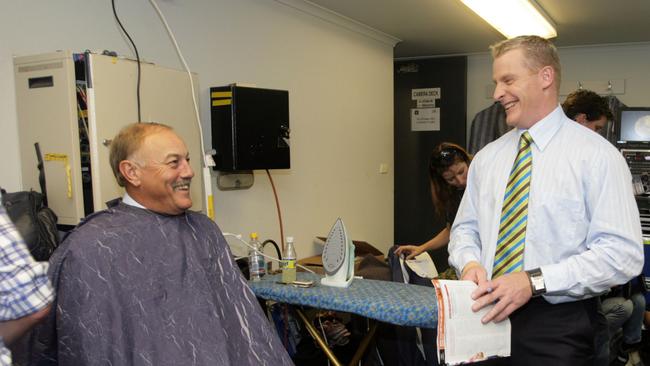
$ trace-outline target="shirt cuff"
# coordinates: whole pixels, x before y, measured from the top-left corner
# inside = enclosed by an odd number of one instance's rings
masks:
[[[30,265],[22,269],[16,274],[14,284],[6,289],[7,296],[4,300],[4,305],[0,311],[0,320],[13,320],[36,312],[44,308],[54,300],[54,292],[47,276],[48,262],[35,262]]]
[[[569,288],[569,284],[567,280],[570,278],[569,274],[565,265],[559,263],[555,264],[552,264],[541,266],[540,269],[542,272],[546,289],[546,294],[549,295],[562,294],[567,292]]]
[[[454,261],[450,256],[450,264],[456,269],[459,279],[463,270],[468,263],[474,261],[480,263],[480,260],[471,250],[465,249],[454,255]]]

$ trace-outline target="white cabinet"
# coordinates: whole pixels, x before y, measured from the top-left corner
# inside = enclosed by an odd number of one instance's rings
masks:
[[[108,158],[110,141],[122,127],[137,120],[137,62],[123,58],[91,54],[74,54],[68,50],[39,55],[14,58],[18,123],[23,188],[39,190],[38,170],[34,143],[38,142],[43,156],[49,205],[59,217],[59,224],[75,225],[89,213],[105,208],[105,202],[121,196],[124,190],[116,184]],[[171,126],[186,141],[195,175],[191,189],[194,210],[203,211],[203,195],[200,138],[193,105],[189,78],[186,72],[165,68],[149,63],[141,63],[141,120],[164,123]],[[198,85],[197,76],[193,75],[194,86]],[[85,120],[88,130],[87,134],[81,120]]]

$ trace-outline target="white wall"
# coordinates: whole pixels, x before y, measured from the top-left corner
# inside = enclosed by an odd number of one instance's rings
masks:
[[[254,84],[260,87],[290,90],[291,170],[272,170],[282,209],[285,235],[296,236],[298,257],[321,253],[311,240],[318,235],[326,235],[337,216],[343,218],[352,237],[370,242],[385,252],[393,241],[393,107],[392,44],[390,39],[369,31],[360,32],[306,13],[301,1],[235,0],[159,0],[159,6],[168,19],[188,63],[200,78],[201,113],[208,146],[210,133],[208,88],[235,82]],[[4,0],[0,15],[0,152],[5,158],[0,171],[0,185],[10,190],[21,189],[17,142],[17,128],[12,57],[64,49],[76,51],[110,49],[121,55],[133,55],[113,17],[109,0]],[[255,184],[250,190],[222,192],[214,187],[216,220],[224,231],[239,233],[258,231],[261,238],[280,239],[273,193],[264,171],[255,173]],[[116,1],[118,14],[137,45],[142,58],[162,65],[181,69],[181,65],[160,22],[149,3],[144,1]],[[389,174],[378,174],[379,163],[388,163]]]
[[[562,67],[563,90],[571,90],[573,85],[577,86],[577,81],[604,82],[611,80],[625,80],[625,88],[624,93],[615,95],[628,106],[650,106],[650,44],[615,45],[565,48],[560,48],[559,51]],[[486,87],[492,84],[492,61],[490,55],[486,53],[484,54],[472,55],[468,57],[468,93],[467,108],[468,126],[472,127],[471,122],[475,114],[492,103],[492,98],[486,98]],[[561,100],[566,96],[562,95]]]

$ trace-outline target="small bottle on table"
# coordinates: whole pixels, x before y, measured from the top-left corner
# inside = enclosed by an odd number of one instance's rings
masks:
[[[296,254],[294,246],[294,241],[293,237],[286,237],[286,246],[284,254],[283,252],[282,265],[282,282],[287,283],[293,283],[296,279]]]
[[[250,280],[255,281],[259,281],[265,274],[266,270],[264,257],[261,253],[262,249],[261,243],[259,242],[257,232],[250,233],[249,264],[249,268]]]

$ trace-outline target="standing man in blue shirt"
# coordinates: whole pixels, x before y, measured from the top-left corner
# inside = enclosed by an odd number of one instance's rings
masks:
[[[453,226],[449,248],[450,262],[461,274],[461,279],[473,281],[479,285],[472,295],[474,312],[490,304],[496,304],[481,320],[499,322],[509,317],[512,325],[510,362],[514,365],[591,365],[594,354],[594,321],[597,310],[597,295],[616,285],[624,283],[641,271],[643,256],[640,221],[632,190],[630,171],[620,153],[598,134],[585,133],[583,128],[565,116],[558,101],[561,70],[557,50],[548,40],[535,36],[522,36],[495,44],[491,47],[493,59],[494,98],[505,107],[507,123],[515,128],[483,149],[476,155],[470,168],[467,187]]]
[[[47,316],[54,295],[47,276],[48,263],[35,262],[22,238],[11,221],[4,207],[0,204],[0,366],[8,366],[12,364],[11,353],[5,346],[16,340],[32,327]]]

